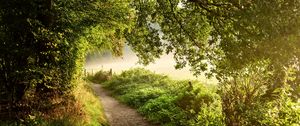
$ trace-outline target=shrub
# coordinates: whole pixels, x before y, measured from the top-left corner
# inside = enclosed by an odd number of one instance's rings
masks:
[[[155,122],[164,124],[165,125],[180,125],[180,121],[183,120],[184,116],[182,109],[177,106],[176,107],[175,100],[176,102],[176,97],[167,95],[162,95],[156,99],[152,99],[150,100],[144,105],[139,108],[139,112],[140,112],[145,115],[151,120]]]
[[[182,121],[182,125],[223,125],[223,119],[221,103],[220,97],[215,93],[211,92],[205,88],[203,87],[198,87],[194,89],[192,89],[188,87],[179,95],[176,101],[177,106],[178,106],[184,111],[185,115],[185,121]]]
[[[112,75],[112,70],[108,71],[105,71],[101,70],[99,71],[94,75],[90,77],[87,78],[91,80],[90,81],[94,82],[95,83],[102,83],[106,81],[111,79]]]
[[[166,93],[167,92],[162,89],[158,88],[144,88],[146,89],[142,89],[130,92],[130,93],[125,94],[121,96],[120,97],[121,100],[126,103],[132,106],[137,107],[144,105],[146,102],[152,99],[158,98],[160,96]]]
[[[243,69],[238,73],[234,76],[221,83],[220,89],[221,89],[219,93],[222,98],[223,113],[226,115],[225,121],[227,125],[289,125],[300,125],[300,106],[299,102],[293,102],[290,96],[290,86],[283,81],[275,81],[275,83],[282,86],[273,89],[269,87],[275,87],[270,83],[274,82],[273,77],[274,77],[272,72],[266,72],[265,66],[261,64],[253,64],[253,66],[249,66],[247,69]]]
[[[160,75],[141,68],[131,69],[132,70],[125,71],[118,75],[113,76],[112,79],[104,83],[104,87],[112,91],[113,95],[115,96],[123,102],[138,109],[138,111],[144,115],[150,120],[163,125],[185,126],[188,125],[223,125],[223,119],[220,98],[217,94],[200,83],[196,81],[185,80],[181,81],[172,80],[166,76]]]

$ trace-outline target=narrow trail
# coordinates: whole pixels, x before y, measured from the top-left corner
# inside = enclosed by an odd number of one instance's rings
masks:
[[[136,110],[129,107],[121,103],[114,98],[110,95],[109,91],[105,90],[101,85],[97,84],[93,84],[92,87],[98,96],[102,103],[104,110],[106,116],[109,122],[110,126],[155,126],[146,121],[140,114],[138,114]]]

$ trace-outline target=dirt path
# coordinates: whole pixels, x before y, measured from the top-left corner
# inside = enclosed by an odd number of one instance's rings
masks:
[[[111,126],[154,126],[145,120],[141,115],[136,112],[136,110],[129,107],[121,103],[112,97],[110,95],[109,91],[105,90],[101,85],[97,84],[93,84],[93,86],[92,86],[97,95],[99,96],[104,108],[105,113],[108,120]]]

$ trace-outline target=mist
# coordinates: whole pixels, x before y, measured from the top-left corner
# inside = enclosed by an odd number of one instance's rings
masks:
[[[107,52],[102,53],[98,52],[91,53],[87,56],[85,66],[84,66],[86,70],[90,73],[95,73],[96,71],[103,70],[108,70],[112,69],[113,72],[117,74],[121,73],[123,71],[133,68],[139,67],[148,69],[156,73],[161,74],[167,75],[174,79],[180,80],[187,79],[199,80],[200,81],[209,84],[216,84],[218,80],[214,79],[208,79],[203,75],[197,76],[199,77],[193,76],[192,72],[189,71],[190,67],[188,66],[181,69],[175,69],[175,64],[176,64],[173,58],[173,55],[171,54],[166,55],[166,54],[163,55],[153,63],[150,63],[150,64],[146,66],[139,64],[138,63],[138,58],[135,54],[130,48],[129,46],[125,46],[123,50],[123,55],[120,57],[114,57],[111,53]]]

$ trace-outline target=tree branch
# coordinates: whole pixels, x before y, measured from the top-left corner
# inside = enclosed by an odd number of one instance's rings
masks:
[[[192,37],[189,33],[184,27],[181,21],[178,20],[175,13],[174,9],[174,5],[172,4],[171,0],[168,0],[170,4],[173,17],[176,21],[180,27],[180,29],[182,29],[191,40],[195,45],[196,46],[201,49],[203,46],[204,45],[199,45],[199,43],[197,43],[193,37],[193,35]]]

